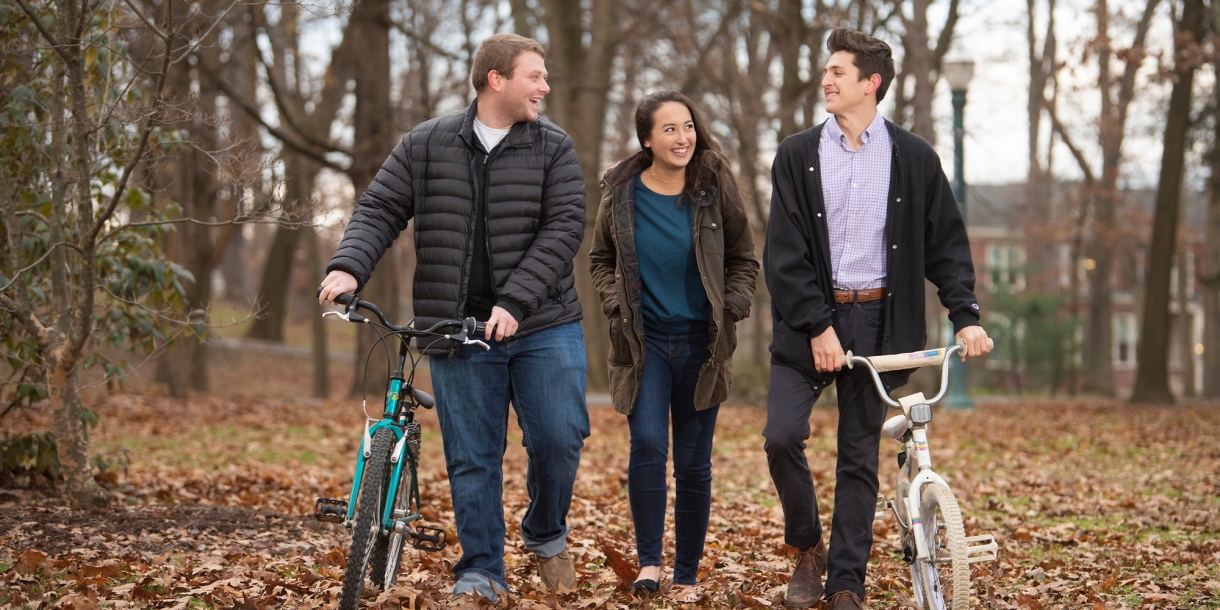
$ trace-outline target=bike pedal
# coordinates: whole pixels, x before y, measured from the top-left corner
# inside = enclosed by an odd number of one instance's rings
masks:
[[[972,563],[997,560],[998,555],[998,545],[991,534],[975,536],[964,538],[967,545],[968,563]]]
[[[342,523],[346,520],[348,504],[347,501],[324,498],[318,498],[315,504],[314,513],[314,518],[319,521],[338,523]]]
[[[416,532],[410,532],[410,535],[413,539],[412,546],[417,549],[428,551],[438,551],[444,549],[447,543],[445,530],[439,528],[423,526],[418,526]]]
[[[889,503],[884,496],[879,494],[877,497],[875,507],[874,521],[883,519],[888,515]]]

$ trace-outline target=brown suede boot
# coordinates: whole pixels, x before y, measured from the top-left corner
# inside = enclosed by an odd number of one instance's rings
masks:
[[[854,592],[844,590],[834,593],[828,600],[827,605],[830,610],[869,610],[864,603]]]
[[[826,549],[824,540],[819,542],[817,546],[801,550],[785,596],[785,606],[793,608],[808,608],[814,606],[821,598],[824,590],[823,579],[827,564]]]
[[[576,578],[575,564],[572,557],[567,550],[548,558],[538,556],[539,566],[539,575],[545,586],[552,591],[564,592],[574,589]]]

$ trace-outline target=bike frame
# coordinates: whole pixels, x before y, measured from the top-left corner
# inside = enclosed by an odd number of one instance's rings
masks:
[[[927,546],[921,509],[923,488],[930,483],[938,483],[950,487],[945,479],[934,471],[928,443],[926,426],[931,420],[931,406],[941,401],[947,392],[950,358],[965,347],[960,343],[949,347],[897,355],[866,358],[854,356],[849,352],[844,358],[844,365],[850,368],[857,364],[864,365],[871,375],[879,395],[891,408],[901,409],[909,427],[897,429],[902,435],[892,437],[904,442],[906,478],[909,484],[906,497],[895,499],[905,503],[906,521],[895,511],[897,523],[915,537],[916,561],[931,561],[931,553]],[[879,375],[881,371],[900,370],[937,364],[941,366],[940,389],[933,398],[927,399],[920,392],[895,400],[889,396]],[[995,551],[999,549],[989,535],[966,538],[967,542],[989,543],[971,549],[971,562],[995,559]]]
[[[925,538],[921,511],[923,486],[928,483],[939,483],[948,486],[947,482],[938,474],[933,471],[930,454],[927,444],[926,428],[921,427],[911,429],[913,439],[907,443],[906,451],[909,461],[913,450],[915,457],[915,465],[918,469],[918,473],[915,477],[910,479],[910,486],[905,499],[909,521],[908,526],[914,535],[918,558],[922,560],[930,560],[931,554],[927,547]]]
[[[407,442],[406,429],[414,420],[414,400],[404,404],[403,393],[414,393],[412,386],[404,381],[403,375],[409,347],[405,338],[401,343],[397,366],[391,378],[385,402],[382,419],[375,422],[371,419],[367,420],[358,456],[349,498],[357,497],[363,477],[366,460],[371,456],[372,438],[381,428],[390,428],[397,441],[390,457],[393,466],[389,485],[378,511],[381,515],[381,529],[383,533],[393,531],[398,523],[405,525],[421,518],[417,476],[418,456],[412,452]],[[396,519],[393,514],[394,499],[397,495],[403,467],[409,467],[411,473],[410,506],[417,507],[415,512]],[[351,527],[356,507],[355,502],[349,502],[344,527]]]

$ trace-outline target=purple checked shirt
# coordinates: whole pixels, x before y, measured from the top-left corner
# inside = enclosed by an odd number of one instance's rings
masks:
[[[885,231],[891,168],[891,138],[879,112],[861,135],[863,144],[859,151],[853,151],[833,114],[828,118],[822,130],[818,147],[821,169],[822,187],[828,227],[834,288],[857,290],[886,287],[886,266]]]

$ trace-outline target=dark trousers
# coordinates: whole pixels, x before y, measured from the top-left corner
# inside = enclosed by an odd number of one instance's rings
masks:
[[[836,375],[839,415],[837,445],[836,483],[826,586],[826,595],[844,590],[853,591],[863,600],[865,575],[872,542],[872,525],[878,488],[878,456],[881,427],[888,407],[880,399],[870,376],[863,367],[842,370]],[[814,547],[822,538],[814,485],[804,450],[810,433],[809,418],[812,407],[823,389],[823,385],[791,367],[773,363],[770,374],[767,423],[763,431],[770,472],[780,498],[785,517],[785,543],[798,548]],[[835,328],[843,348],[859,356],[870,356],[879,354],[882,337],[883,299],[863,303],[842,303],[837,305]]]
[[[674,478],[676,486],[675,511],[675,544],[673,580],[676,584],[695,584],[709,522],[712,474],[711,453],[718,406],[696,411],[693,400],[700,367],[708,358],[709,333],[703,331],[686,335],[664,335],[647,332],[645,338],[646,353],[638,398],[628,419],[631,444],[628,477],[629,502],[634,522],[640,567],[662,565],[662,546],[667,499],[666,469],[672,420]]]

